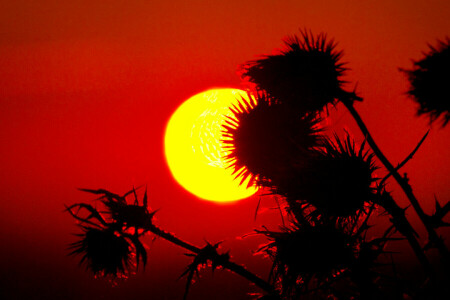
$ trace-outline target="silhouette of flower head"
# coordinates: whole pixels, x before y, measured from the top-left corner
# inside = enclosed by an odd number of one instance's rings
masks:
[[[82,226],[83,230],[83,234],[78,234],[81,238],[81,240],[71,244],[71,248],[75,249],[69,254],[74,255],[83,255],[80,264],[84,262],[87,266],[95,275],[104,276],[112,275],[114,277],[120,277],[125,276],[125,271],[129,266],[131,261],[132,251],[130,243],[125,238],[109,228],[103,229]]]
[[[364,209],[365,203],[371,200],[376,191],[372,184],[378,179],[374,177],[375,168],[373,161],[373,154],[364,151],[364,142],[357,152],[354,142],[351,141],[349,135],[344,143],[336,136],[336,143],[328,140],[324,144],[308,161],[295,175],[291,180],[286,180],[278,182],[273,182],[273,188],[275,192],[284,195],[289,200],[303,200],[317,208],[319,212],[329,216],[344,217],[354,215],[359,209]]]
[[[439,40],[437,48],[430,46],[430,51],[426,53],[424,58],[418,61],[413,62],[414,66],[412,70],[399,69],[406,73],[410,82],[411,86],[408,92],[415,102],[419,103],[418,115],[427,114],[430,119],[430,123],[432,123],[442,116],[443,122],[442,126],[446,126],[450,119],[450,91],[448,87],[450,83],[450,39],[447,38],[445,42]]]
[[[344,91],[342,85],[346,82],[341,79],[347,69],[341,61],[343,52],[335,50],[336,45],[332,39],[328,41],[325,33],[314,36],[311,32],[301,31],[301,37],[294,36],[283,40],[286,47],[277,54],[263,56],[262,58],[247,63],[242,66],[242,77],[255,84],[257,89],[266,91],[272,96],[284,103],[287,103],[301,112],[313,112],[322,110],[328,104],[333,104],[338,100],[346,99],[351,100],[362,100],[353,93]]]
[[[282,293],[288,296],[294,294],[299,295],[298,289],[306,288],[309,284],[308,281],[315,277],[318,280],[325,281],[335,275],[340,271],[349,267],[354,261],[357,243],[355,238],[341,230],[331,225],[320,224],[313,226],[298,226],[292,229],[285,229],[280,232],[266,231],[261,233],[265,234],[272,241],[261,250],[265,250],[272,259],[274,264],[273,279],[281,285]]]
[[[320,119],[310,114],[302,116],[298,115],[286,105],[278,103],[264,92],[249,96],[249,101],[242,99],[238,106],[232,108],[234,115],[228,118],[223,126],[223,149],[228,152],[225,159],[235,171],[236,177],[251,178],[249,184],[258,183],[273,179],[287,172],[298,159],[307,155],[308,151],[318,145],[322,139],[320,133],[319,123]]]

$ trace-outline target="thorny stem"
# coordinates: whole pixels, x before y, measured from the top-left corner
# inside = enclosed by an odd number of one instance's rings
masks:
[[[437,234],[434,229],[428,221],[429,216],[425,214],[413,192],[406,178],[403,178],[385,156],[375,142],[362,119],[350,101],[343,101],[344,104],[349,111],[367,140],[368,143],[371,147],[375,154],[401,187],[428,232],[429,241],[437,247],[442,257],[447,260],[449,253],[443,241]]]
[[[391,221],[395,227],[401,234],[405,236],[418,259],[421,263],[423,267],[425,272],[430,276],[430,280],[435,278],[434,271],[431,265],[422,248],[416,238],[414,230],[407,219],[405,215],[405,210],[399,207],[392,197],[388,196],[383,198],[379,203],[392,217]]]
[[[262,279],[253,273],[249,271],[240,265],[230,261],[220,263],[221,266],[243,277],[252,282],[257,286],[269,293],[271,293],[274,291],[272,286],[266,281]],[[152,223],[147,229],[151,232],[161,237],[170,242],[188,250],[194,253],[200,253],[201,249],[193,245],[178,238],[172,234],[161,229]]]

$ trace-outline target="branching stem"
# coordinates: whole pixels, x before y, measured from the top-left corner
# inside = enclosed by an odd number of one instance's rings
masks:
[[[391,196],[382,198],[379,204],[390,214],[392,218],[391,221],[396,229],[406,238],[414,252],[416,256],[422,265],[426,273],[431,279],[435,279],[435,274],[433,269],[421,246],[416,238],[414,229],[410,224],[405,215],[405,211],[400,207],[397,204]]]
[[[447,261],[449,253],[443,241],[437,234],[434,229],[428,221],[429,216],[425,214],[413,192],[411,187],[405,178],[403,178],[389,161],[377,145],[359,114],[354,107],[352,102],[344,101],[344,104],[349,111],[367,140],[368,143],[371,147],[375,154],[401,187],[425,227],[427,231],[430,242],[437,247],[442,257]],[[421,262],[424,263],[424,262],[421,258]]]
[[[269,293],[271,293],[274,291],[272,286],[266,281],[262,279],[253,273],[249,271],[244,267],[240,265],[230,261],[220,263],[221,266],[245,278],[260,288]],[[165,239],[170,242],[188,250],[194,253],[200,253],[201,248],[193,245],[178,238],[172,234],[161,229],[155,225],[151,224],[147,229],[154,234]]]
[[[418,150],[422,144],[424,142],[430,131],[429,129],[419,142],[412,152],[395,168],[395,171],[397,171],[403,167],[409,160],[413,158],[414,155]],[[392,173],[389,173],[382,179],[379,185],[382,187],[386,181],[386,180],[392,176]]]

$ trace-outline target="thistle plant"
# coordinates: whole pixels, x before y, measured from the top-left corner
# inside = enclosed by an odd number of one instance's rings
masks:
[[[181,276],[187,276],[186,292],[183,299],[186,299],[193,279],[200,269],[211,263],[213,269],[220,268],[227,269],[245,278],[269,294],[273,294],[273,289],[270,284],[242,266],[231,261],[228,253],[218,253],[219,244],[213,245],[209,243],[201,248],[179,239],[173,234],[158,227],[154,222],[155,211],[150,212],[148,208],[148,198],[146,189],[141,205],[139,205],[136,189],[134,188],[123,195],[119,195],[104,189],[93,190],[89,189],[81,189],[82,191],[101,196],[94,200],[100,200],[105,210],[101,211],[87,203],[77,203],[67,207],[66,210],[79,222],[79,226],[83,229],[83,233],[77,235],[80,239],[70,245],[71,255],[81,255],[80,264],[86,263],[88,269],[97,276],[111,278],[126,278],[131,270],[137,270],[141,260],[145,266],[147,259],[147,252],[140,239],[147,234],[153,234],[189,251],[188,256],[194,257],[193,262]],[[134,195],[134,201],[131,205],[127,199],[130,195]]]
[[[223,126],[223,147],[228,165],[242,184],[257,185],[272,195],[283,200],[281,205],[286,211],[288,222],[276,229],[255,229],[256,234],[263,236],[268,240],[259,250],[271,259],[273,267],[266,281],[233,261],[230,253],[220,251],[220,243],[208,243],[203,247],[197,247],[156,226],[154,218],[155,212],[148,209],[147,191],[140,205],[134,188],[122,196],[103,190],[82,190],[98,196],[104,212],[84,202],[67,207],[67,211],[79,222],[82,232],[71,246],[72,254],[81,255],[81,260],[96,275],[119,277],[141,261],[146,265],[147,253],[139,239],[146,234],[153,234],[187,250],[194,259],[181,276],[186,278],[186,300],[193,279],[203,267],[227,269],[250,281],[263,291],[258,299],[362,299],[427,299],[422,295],[428,295],[429,299],[441,299],[449,273],[444,274],[444,279],[438,277],[426,251],[431,248],[439,250],[441,261],[448,273],[449,254],[443,240],[435,230],[448,225],[443,219],[450,210],[450,202],[442,206],[437,201],[435,214],[425,214],[406,178],[398,172],[414,155],[427,137],[427,133],[409,155],[395,168],[380,149],[354,106],[354,102],[364,100],[354,92],[345,89],[346,64],[342,62],[343,52],[337,50],[337,44],[323,34],[315,35],[303,30],[299,37],[290,37],[285,40],[285,49],[244,64],[241,68],[243,79],[253,85],[247,97],[239,99]],[[432,122],[442,116],[444,127],[449,120],[448,91],[444,84],[449,74],[449,40],[428,52],[423,60],[414,63],[414,70],[405,71],[411,82],[409,93],[420,106],[418,114],[428,114]],[[386,247],[390,242],[407,240],[423,269],[426,279],[421,287],[408,286],[396,273],[395,263]],[[328,134],[322,123],[330,107],[340,102],[351,114],[366,139],[359,145],[348,132],[344,138]],[[428,240],[425,246],[408,219],[406,209],[399,206],[392,195],[386,189],[386,182],[392,177],[397,181],[427,229]],[[387,215],[391,222],[377,234],[371,230],[379,219],[377,215]],[[378,178],[375,171],[384,166],[388,174],[383,178]],[[132,204],[126,199],[135,196]]]
[[[395,168],[376,144],[365,124],[353,105],[355,100],[363,100],[354,93],[346,92],[340,87],[344,82],[341,78],[343,74],[343,63],[338,63],[342,56],[342,52],[335,52],[336,45],[332,42],[326,42],[326,36],[322,33],[315,39],[312,33],[301,32],[302,38],[289,38],[285,40],[286,50],[281,50],[279,54],[272,56],[265,56],[260,59],[243,65],[244,70],[243,77],[255,85],[257,89],[273,90],[273,80],[265,80],[274,76],[273,70],[285,69],[287,65],[289,70],[285,72],[283,81],[287,85],[286,90],[294,90],[297,85],[307,92],[297,94],[295,99],[311,99],[309,95],[313,94],[319,97],[322,101],[317,101],[315,113],[320,113],[324,105],[340,102],[347,108],[357,123],[374,153],[385,167],[398,183],[408,198],[427,229],[430,243],[437,247],[444,259],[448,260],[448,250],[445,245],[429,222],[430,216],[423,211],[407,180],[398,173],[399,168]],[[307,64],[297,64],[299,54],[303,57],[311,56],[310,62],[315,62],[316,69]],[[304,72],[309,72],[312,76],[298,76],[296,72],[291,69],[299,68]],[[322,77],[312,83],[310,81],[315,79],[314,70],[321,70]],[[327,91],[327,97],[320,97],[321,93],[315,92],[319,87]],[[433,52],[436,57],[445,57],[446,50],[443,46],[441,50],[442,55]],[[310,113],[310,109],[299,110],[299,114]],[[281,67],[275,67],[274,57]],[[298,108],[298,104],[292,104],[292,109]],[[325,81],[321,81],[322,78],[329,78]],[[297,56],[293,54],[297,48]],[[250,71],[258,69],[257,73]],[[445,65],[445,58],[441,60]],[[333,81],[334,84],[325,84]],[[341,88],[337,90],[336,85]]]
[[[354,106],[354,100],[363,100],[353,92],[347,92],[343,87],[345,82],[342,78],[346,70],[342,61],[342,52],[336,50],[336,44],[332,41],[328,42],[324,33],[315,37],[311,32],[302,31],[300,37],[292,37],[285,40],[285,48],[272,55],[268,55],[243,65],[243,78],[252,83],[256,90],[266,92],[274,98],[273,103],[281,103],[288,107],[287,111],[296,112],[299,118],[314,114],[320,118],[328,106],[340,102],[348,109],[363,133],[373,153],[363,152],[364,142],[357,153],[355,149],[355,143],[349,139],[343,144],[338,138],[334,144],[328,139],[320,145],[310,148],[307,154],[297,155],[295,162],[290,164],[290,168],[283,168],[286,172],[281,176],[274,174],[260,184],[269,187],[276,194],[282,195],[288,204],[290,212],[298,222],[301,215],[298,210],[306,206],[313,207],[315,214],[324,218],[339,218],[356,216],[370,203],[384,209],[390,215],[394,227],[403,234],[410,244],[428,276],[433,280],[435,276],[428,259],[418,241],[414,230],[406,218],[404,211],[383,188],[388,177],[392,176],[398,182],[426,227],[429,235],[428,247],[436,247],[440,252],[444,263],[448,264],[448,250],[430,222],[435,216],[425,214],[406,179],[399,175],[398,171],[414,154],[427,135],[420,142],[417,148],[395,169],[377,145]],[[441,43],[440,51],[433,49],[431,54],[418,64],[423,69],[410,72],[410,76],[416,79],[410,94],[418,93],[419,81],[425,82],[430,77],[442,75],[437,86],[448,72],[446,60],[446,47]],[[375,169],[373,159],[375,155],[388,171],[388,175],[382,180],[373,176]],[[442,104],[446,101],[439,97],[447,94],[438,92],[445,85],[441,85],[427,94],[429,101]],[[245,125],[242,129],[238,127],[224,129],[231,133],[238,138],[241,132],[247,131]],[[246,159],[238,151],[234,151],[229,161],[239,162]],[[230,149],[240,149],[239,138],[228,142]],[[248,170],[258,174],[260,167],[247,165]],[[429,60],[438,60],[444,67],[431,64]],[[435,118],[438,111],[445,115],[445,110],[436,109],[431,116]],[[235,122],[237,125],[245,115],[239,113]],[[442,219],[444,210],[438,205],[440,213]],[[422,84],[429,88],[433,85]],[[425,69],[426,64],[431,70]],[[253,155],[258,157],[258,151]],[[253,134],[258,134],[256,129]]]

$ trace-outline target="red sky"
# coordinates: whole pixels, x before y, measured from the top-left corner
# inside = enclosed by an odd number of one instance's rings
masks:
[[[357,107],[381,147],[394,164],[404,158],[429,128],[428,119],[415,117],[415,106],[404,94],[408,87],[405,77],[397,67],[411,68],[411,59],[420,59],[427,45],[450,34],[450,1],[277,1],[153,1],[75,1],[3,1],[0,5],[0,203],[0,233],[2,238],[0,272],[0,296],[5,293],[8,299],[122,299],[153,295],[154,299],[181,299],[185,281],[175,281],[188,263],[183,250],[159,240],[153,243],[148,239],[150,259],[148,269],[114,288],[93,278],[77,265],[77,259],[67,257],[66,245],[75,239],[70,234],[78,231],[68,213],[63,213],[64,205],[92,199],[89,195],[77,191],[76,187],[105,188],[122,194],[134,185],[148,184],[151,207],[161,209],[156,218],[159,225],[200,246],[207,240],[213,242],[224,240],[224,250],[230,249],[234,260],[257,270],[262,277],[267,275],[268,261],[260,265],[261,257],[252,257],[248,247],[260,241],[235,239],[264,223],[274,227],[280,221],[274,213],[261,214],[256,222],[252,219],[259,197],[250,198],[233,205],[221,206],[202,201],[184,191],[172,178],[165,163],[163,151],[163,133],[170,115],[185,99],[200,91],[215,87],[245,87],[236,73],[238,65],[281,46],[281,38],[309,27],[314,33],[325,32],[338,42],[351,69],[346,79],[358,83],[358,92],[366,100]],[[450,198],[448,186],[450,171],[449,130],[433,126],[430,135],[413,160],[404,168],[417,195],[430,212],[435,194],[442,202]],[[255,290],[242,279],[225,272],[216,272],[213,279],[207,272],[195,285],[190,299],[247,299],[246,293]],[[362,142],[362,137],[345,110],[340,106],[331,119],[334,125],[347,128]],[[263,198],[263,207],[275,206],[271,199]],[[396,192],[399,202],[407,205],[400,192]],[[395,184],[390,184],[391,190],[399,190]]]

